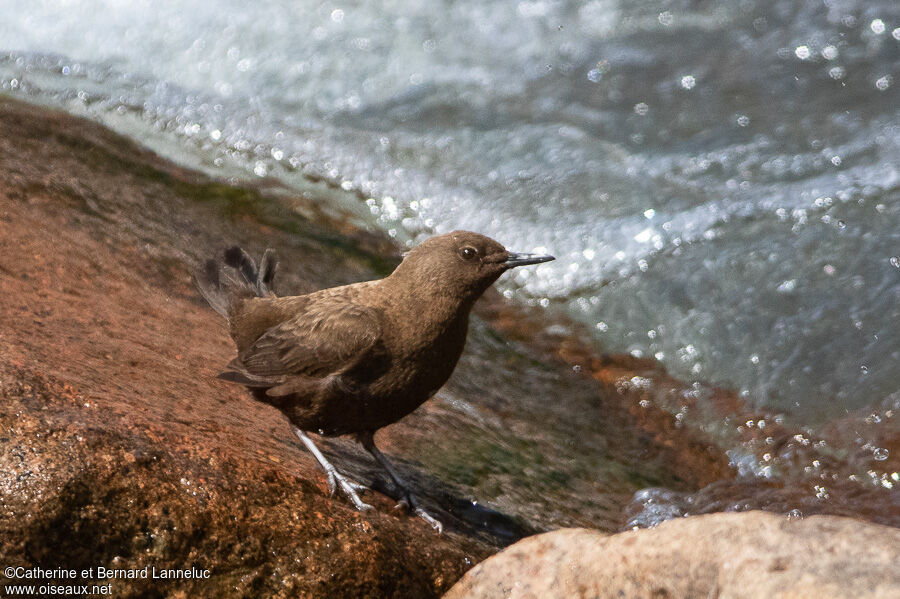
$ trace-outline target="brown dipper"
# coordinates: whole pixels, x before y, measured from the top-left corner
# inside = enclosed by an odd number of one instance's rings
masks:
[[[329,436],[352,434],[386,471],[403,495],[401,501],[440,532],[442,525],[420,507],[374,442],[374,432],[414,411],[448,380],[464,348],[471,308],[484,291],[510,268],[554,260],[552,256],[512,253],[490,238],[471,232],[457,231],[428,239],[408,253],[400,265],[384,279],[331,288],[300,296],[276,297],[271,288],[277,263],[271,250],[267,250],[259,266],[241,249],[235,246],[224,252],[224,261],[210,260],[197,279],[199,289],[211,306],[226,318],[239,354],[218,378],[248,386],[256,399],[275,406],[288,417],[296,433],[324,469],[332,494],[339,485],[358,510],[370,509],[355,492],[363,487],[343,476],[325,458],[305,432]]]

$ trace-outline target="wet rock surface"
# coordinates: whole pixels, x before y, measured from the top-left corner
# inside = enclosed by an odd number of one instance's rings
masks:
[[[97,126],[17,104],[0,104],[0,346],[0,558],[10,566],[210,569],[211,579],[168,582],[114,580],[114,596],[436,596],[499,543],[492,537],[455,532],[439,537],[424,522],[392,509],[392,499],[372,493],[375,510],[364,514],[326,495],[322,476],[278,412],[251,401],[242,389],[218,382],[214,375],[232,351],[220,322],[197,299],[188,276],[191,265],[230,239],[259,248],[270,240],[306,258],[290,262],[294,274],[327,286],[372,275],[383,258],[366,253],[367,233],[357,232],[362,243],[296,218],[294,232],[271,229],[251,212],[252,192],[233,198],[234,191],[178,171]]]
[[[190,271],[222,246],[238,242],[256,255],[269,245],[278,249],[282,262],[280,292],[298,293],[387,274],[398,258],[393,244],[310,198],[264,196],[259,190],[226,186],[174,166],[95,124],[3,99],[0,106],[0,379],[3,399],[0,409],[0,557],[14,567],[210,568],[211,580],[170,582],[162,586],[140,581],[114,581],[116,596],[238,595],[435,596],[449,588],[469,567],[503,546],[549,525],[577,522],[615,530],[621,510],[635,490],[651,482],[689,491],[706,474],[667,471],[666,449],[651,438],[616,430],[618,423],[603,417],[596,384],[506,340],[483,319],[475,324],[468,352],[451,385],[427,406],[379,435],[380,441],[427,504],[444,518],[448,533],[438,537],[424,522],[394,510],[389,487],[374,477],[373,464],[347,440],[327,440],[327,452],[344,469],[386,493],[366,493],[377,509],[361,514],[339,499],[326,497],[324,479],[278,411],[253,401],[243,389],[214,379],[234,351],[222,324],[192,288]],[[726,459],[703,447],[713,478],[728,471]],[[574,430],[562,426],[574,410],[590,415]]]
[[[4,564],[41,567],[209,568],[210,580],[166,582],[114,581],[114,596],[438,596],[477,562],[525,536],[558,527],[582,526],[613,532],[632,525],[646,489],[664,489],[662,496],[685,500],[665,513],[761,508],[785,511],[808,500],[803,513],[844,512],[890,523],[900,522],[900,507],[886,489],[851,485],[845,494],[831,484],[829,501],[819,501],[816,488],[797,491],[780,482],[742,480],[716,439],[686,425],[667,402],[691,391],[652,361],[601,355],[581,340],[576,326],[513,306],[494,292],[478,303],[465,355],[448,385],[414,414],[378,433],[378,442],[431,512],[441,516],[447,532],[439,537],[422,521],[393,509],[392,489],[380,478],[369,457],[347,440],[325,440],[322,447],[337,466],[377,490],[363,496],[376,510],[358,514],[343,499],[327,497],[324,478],[280,413],[255,401],[242,389],[214,378],[235,351],[222,323],[195,292],[189,274],[210,255],[236,242],[255,255],[273,246],[282,258],[277,291],[287,295],[386,275],[400,259],[395,244],[350,216],[336,212],[325,196],[296,197],[267,180],[262,188],[232,186],[177,167],[93,123],[0,98],[0,557]],[[730,414],[744,410],[733,393],[717,390],[715,406]],[[766,430],[789,444],[796,430]],[[884,465],[894,467],[898,451]]]
[[[444,599],[549,598],[741,598],[747,599],[802,598],[830,599],[861,598],[886,598],[900,596],[900,576],[895,565],[900,557],[900,529],[826,515],[797,520],[762,512],[750,512],[739,514],[717,514],[667,521],[656,528],[609,535],[587,529],[564,529],[525,539],[471,569]]]

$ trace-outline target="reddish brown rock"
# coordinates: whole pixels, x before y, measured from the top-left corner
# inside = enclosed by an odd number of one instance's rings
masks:
[[[229,241],[239,241],[257,251],[268,241],[286,249],[285,276],[294,285],[333,285],[376,275],[391,247],[344,222],[339,235],[324,216],[313,222],[268,211],[288,210],[265,202],[254,192],[220,185],[175,168],[96,125],[0,99],[0,439],[0,565],[53,568],[210,569],[211,579],[170,581],[113,580],[113,596],[429,597],[445,591],[470,565],[496,550],[496,545],[455,532],[439,537],[424,521],[392,510],[393,502],[379,493],[366,495],[378,508],[363,515],[326,495],[320,472],[277,411],[253,401],[243,390],[216,380],[215,375],[233,351],[216,314],[201,303],[190,282],[190,267]]]
[[[471,569],[443,599],[529,599],[627,598],[812,599],[887,599],[900,596],[900,530],[846,518],[823,516],[792,520],[760,511],[737,514],[717,514],[672,520],[655,528],[609,535],[586,529],[565,529],[525,539]]]
[[[210,568],[212,579],[164,584],[115,581],[115,596],[436,596],[450,587],[469,567],[532,529],[582,525],[616,531],[636,490],[653,486],[689,494],[714,481],[725,486],[711,504],[727,510],[734,495],[758,494],[759,485],[731,491],[727,483],[734,474],[723,451],[698,431],[681,425],[662,400],[685,389],[651,361],[600,355],[574,334],[557,336],[545,315],[531,317],[498,298],[480,303],[460,366],[447,386],[422,408],[378,435],[405,479],[445,515],[450,533],[438,538],[425,523],[392,510],[393,501],[377,492],[365,496],[378,509],[359,515],[343,501],[326,497],[323,478],[280,414],[214,377],[234,351],[221,322],[193,289],[189,272],[214,252],[236,242],[257,256],[269,245],[280,253],[279,290],[297,293],[385,275],[396,261],[395,245],[329,204],[330,195],[302,197],[222,184],[177,167],[101,127],[75,118],[0,98],[0,564],[49,567]],[[374,467],[352,444],[338,441],[325,448],[350,474],[368,480]],[[656,380],[656,392],[624,384],[644,377]],[[881,495],[866,516],[886,513]],[[506,513],[486,510],[475,497]]]
[[[329,205],[330,197],[266,196],[253,189],[225,185],[177,167],[98,126],[75,118],[3,99],[0,108],[0,294],[0,375],[8,400],[0,409],[0,418],[8,432],[0,450],[9,460],[13,446],[33,458],[5,472],[19,483],[34,476],[30,503],[12,489],[6,514],[30,513],[42,518],[57,489],[68,485],[63,464],[85,474],[82,485],[105,497],[95,476],[139,489],[141,455],[156,455],[169,489],[194,488],[193,472],[220,502],[217,509],[245,510],[247,502],[317,504],[316,513],[352,527],[361,519],[342,502],[322,499],[323,479],[278,412],[252,401],[245,392],[214,380],[234,351],[218,317],[204,305],[190,282],[190,271],[221,247],[238,243],[257,256],[269,245],[280,253],[279,290],[294,293],[385,275],[397,259],[394,246]],[[405,478],[444,510],[458,536],[434,540],[430,533],[419,540],[459,558],[460,568],[428,565],[415,541],[395,540],[408,568],[437,575],[446,587],[471,563],[530,531],[522,520],[542,526],[590,525],[612,530],[620,526],[621,511],[637,488],[655,483],[690,492],[711,475],[671,468],[671,449],[681,442],[633,431],[609,405],[596,384],[564,367],[544,365],[539,351],[507,342],[477,319],[462,364],[448,386],[420,410],[378,435]],[[350,473],[370,480],[371,461],[344,441],[326,447]],[[361,520],[422,534],[418,524],[392,512],[390,499],[374,494],[381,510]],[[268,546],[290,555],[294,538],[263,510],[256,518],[272,527]],[[69,465],[52,443],[73,444],[73,434],[95,449],[74,455]],[[728,473],[727,458],[702,446],[703,461],[716,473]],[[122,515],[98,499],[86,499],[107,526]],[[92,468],[114,438],[118,444],[100,464],[123,473],[113,479]],[[25,403],[25,386],[67,390],[68,396],[48,391]],[[28,535],[8,518],[0,524],[9,539]],[[512,519],[471,502],[476,498],[516,516]],[[321,567],[359,571],[353,560],[328,564]],[[2,553],[30,560],[21,543]],[[276,476],[279,485],[258,484],[259,476]],[[566,397],[566,402],[547,402],[547,397]],[[147,520],[138,509],[129,518]],[[34,434],[19,435],[26,423]]]
[[[115,581],[115,596],[221,596],[434,596],[448,589],[469,567],[530,530],[523,518],[540,525],[588,524],[614,530],[633,491],[650,481],[689,491],[694,476],[671,475],[665,447],[651,437],[631,434],[608,410],[594,383],[569,371],[540,364],[528,350],[512,348],[478,324],[460,370],[467,372],[421,410],[383,433],[384,449],[399,457],[402,474],[443,508],[450,533],[440,537],[419,520],[392,510],[393,501],[376,492],[365,495],[378,509],[362,514],[325,495],[322,475],[277,411],[254,401],[242,390],[214,378],[234,352],[218,316],[206,307],[191,284],[190,271],[221,247],[237,242],[257,256],[267,246],[279,248],[281,285],[295,293],[385,275],[393,265],[394,246],[315,197],[265,196],[255,190],[221,184],[174,166],[99,126],[76,118],[0,99],[0,514],[0,563],[24,567],[209,568],[212,579],[154,585],[139,581]],[[353,475],[368,477],[367,460],[340,442],[327,447]],[[520,518],[514,519],[472,503],[472,498],[486,499]],[[724,456],[710,458],[716,472],[728,472]],[[565,394],[566,403],[542,401]]]

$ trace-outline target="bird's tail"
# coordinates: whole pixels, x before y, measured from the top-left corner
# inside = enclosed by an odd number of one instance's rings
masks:
[[[278,263],[274,250],[267,248],[258,267],[248,253],[238,246],[234,246],[224,251],[221,257],[212,258],[205,263],[203,270],[197,273],[194,278],[198,289],[213,309],[227,319],[234,305],[242,300],[253,297],[275,297],[271,289]]]

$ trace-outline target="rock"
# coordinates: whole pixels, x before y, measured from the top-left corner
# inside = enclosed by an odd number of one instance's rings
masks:
[[[630,413],[604,396],[595,382],[504,339],[478,318],[457,376],[432,402],[379,435],[379,442],[429,509],[440,513],[447,532],[440,537],[422,520],[393,509],[394,501],[378,491],[364,496],[376,509],[359,514],[340,498],[328,498],[322,474],[277,410],[252,400],[243,388],[218,381],[214,375],[233,357],[233,346],[219,317],[205,305],[191,283],[190,272],[222,247],[237,243],[255,255],[275,246],[281,259],[277,290],[298,293],[385,275],[396,261],[398,248],[331,204],[330,191],[320,198],[228,185],[176,166],[94,123],[0,97],[0,565],[43,568],[208,569],[211,578],[168,581],[161,586],[138,578],[112,581],[115,597],[200,596],[432,597],[445,592],[474,564],[534,530],[532,526],[586,525],[617,529],[621,511],[634,491],[652,482],[688,492],[729,472],[727,456],[685,435],[674,439],[657,426],[636,435]],[[355,478],[372,482],[373,461],[350,442],[324,442],[324,451]],[[697,468],[679,468],[674,457],[681,447],[698,455]],[[69,582],[104,584],[104,577]],[[565,403],[534,400],[565,396]],[[485,508],[475,497],[504,510]]]
[[[497,542],[456,528],[441,537],[418,518],[393,509],[394,501],[377,492],[365,496],[377,508],[361,515],[341,499],[328,497],[323,477],[278,411],[252,400],[243,389],[217,381],[215,374],[233,353],[222,323],[201,301],[191,284],[190,269],[227,243],[239,242],[258,254],[268,241],[282,249],[284,280],[295,287],[333,285],[379,275],[391,253],[349,222],[332,226],[324,216],[315,223],[270,211],[283,210],[252,190],[229,187],[180,170],[95,124],[0,98],[0,562],[4,567],[139,570],[146,568],[209,571],[209,578],[171,580],[113,579],[112,597],[314,596],[319,597],[436,597],[449,588],[471,565],[497,550]],[[0,575],[0,584],[106,584],[104,578],[13,580]]]
[[[847,518],[822,515],[797,520],[762,512],[744,512],[698,516],[668,521],[655,528],[608,535],[588,529],[564,529],[524,539],[476,566],[445,595],[444,599],[533,598],[692,598],[797,599],[900,598],[900,530]]]
[[[293,294],[385,275],[399,259],[396,245],[335,205],[329,187],[300,196],[265,180],[263,188],[229,185],[176,166],[94,123],[0,97],[0,565],[48,568],[209,569],[210,579],[169,581],[160,586],[141,580],[114,580],[114,596],[382,596],[427,597],[442,594],[472,565],[536,529],[581,526],[618,531],[631,496],[645,487],[663,487],[686,497],[734,477],[728,456],[711,440],[654,403],[660,397],[684,398],[686,388],[648,360],[596,355],[573,335],[576,325],[549,326],[546,313],[527,315],[497,293],[479,303],[465,354],[450,383],[420,409],[379,434],[379,443],[429,509],[439,512],[449,533],[439,537],[419,519],[392,509],[394,501],[378,491],[364,497],[377,509],[361,514],[326,494],[323,476],[277,410],[253,401],[244,390],[214,378],[235,351],[221,322],[194,290],[189,273],[216,251],[236,242],[255,255],[275,246],[282,261],[276,290]],[[323,450],[351,475],[390,493],[373,478],[373,460],[346,440],[323,443]],[[734,492],[714,495],[713,509],[732,509]],[[887,512],[881,499],[870,503],[872,518]],[[738,488],[738,500],[754,489]]]
[[[233,346],[219,317],[205,305],[191,282],[190,272],[216,251],[235,242],[257,256],[268,246],[277,248],[281,261],[277,290],[297,293],[382,276],[393,267],[397,248],[328,204],[330,195],[306,197],[223,184],[174,165],[96,124],[0,97],[0,564],[25,568],[208,569],[211,578],[170,581],[161,586],[140,579],[113,580],[115,597],[202,596],[431,597],[447,591],[469,567],[529,533],[537,526],[584,525],[618,528],[620,512],[636,489],[654,482],[687,492],[729,470],[726,456],[707,446],[697,448],[712,475],[673,468],[670,448],[681,443],[653,434],[634,434],[629,413],[605,402],[595,382],[562,366],[542,363],[526,346],[513,346],[477,319],[458,377],[421,409],[379,434],[379,442],[426,505],[444,520],[446,533],[440,537],[420,519],[393,509],[394,501],[378,491],[364,497],[377,508],[360,515],[340,498],[328,498],[322,473],[277,410],[254,401],[244,389],[218,381],[215,375],[233,356]],[[349,441],[323,442],[325,452],[354,478],[373,482],[374,463]],[[567,402],[541,402],[534,398],[564,396]],[[103,578],[73,582],[104,584]],[[503,510],[489,509],[475,497]]]

